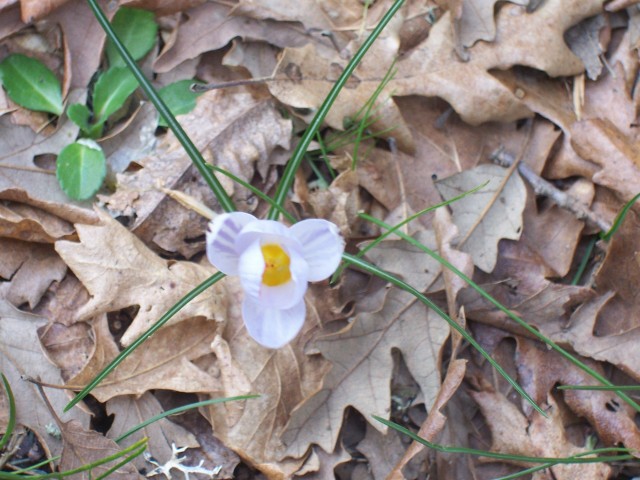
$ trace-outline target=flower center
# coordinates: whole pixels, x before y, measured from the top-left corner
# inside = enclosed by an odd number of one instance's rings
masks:
[[[291,273],[289,268],[290,262],[290,258],[286,252],[278,245],[274,244],[265,244],[261,248],[265,264],[265,269],[262,278],[262,284],[269,286],[278,286],[288,282],[291,278]]]

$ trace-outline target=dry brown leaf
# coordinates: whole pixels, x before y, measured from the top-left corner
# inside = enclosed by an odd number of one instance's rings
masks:
[[[196,448],[200,446],[194,435],[175,423],[165,418],[151,424],[128,437],[118,444],[123,448],[144,437],[148,438],[147,451],[163,464],[171,458],[172,451],[171,447],[172,443],[181,447]],[[113,398],[106,403],[107,415],[113,415],[113,423],[108,432],[108,438],[116,438],[145,421],[164,412],[158,400],[151,393],[147,392],[138,398],[130,395]],[[137,468],[141,469],[148,467],[142,456],[133,461]]]
[[[615,296],[613,291],[580,306],[572,316],[570,322],[556,321],[545,325],[541,324],[539,326],[542,332],[556,342],[567,343],[581,355],[601,361],[606,361],[616,366],[640,382],[640,352],[636,346],[640,340],[640,329],[636,328],[629,332],[618,335],[597,336],[596,323],[599,311]]]
[[[508,454],[538,457],[567,457],[589,450],[572,444],[567,436],[558,407],[552,395],[547,396],[545,410],[549,418],[545,418],[537,412],[533,413],[531,419],[527,419],[514,404],[503,395],[497,392],[469,392],[479,405],[491,431],[492,437],[492,451]],[[580,478],[599,480],[606,480],[612,472],[611,467],[605,463],[595,463],[591,464],[578,464],[558,465],[550,467],[551,473],[536,474],[535,479],[573,480]],[[515,462],[526,467],[532,465]]]
[[[453,215],[453,221],[460,231],[460,236],[467,241],[458,249],[471,255],[475,265],[486,272],[491,272],[496,264],[498,252],[498,242],[502,239],[519,239],[522,229],[522,215],[526,198],[526,190],[522,179],[517,174],[506,179],[508,171],[496,165],[481,165],[473,169],[465,171],[437,182],[437,187],[445,200],[449,200],[483,184],[489,182],[485,187],[450,204]]]
[[[497,35],[494,43],[479,42],[469,52],[469,62],[463,62],[457,57],[451,46],[455,43],[448,13],[444,15],[433,27],[427,40],[398,63],[398,72],[393,87],[397,95],[415,94],[429,96],[438,96],[446,100],[468,123],[477,124],[491,120],[507,121],[530,116],[530,110],[510,91],[502,86],[488,71],[494,69],[506,70],[515,65],[529,66],[546,72],[551,76],[573,75],[583,71],[582,62],[569,50],[564,41],[563,34],[570,26],[601,11],[602,0],[580,1],[549,0],[533,13],[527,13],[523,7],[510,4],[503,5],[496,18]]]
[[[70,0],[20,0],[21,11],[21,15],[23,23],[31,23],[44,17],[56,9],[68,2]]]
[[[7,281],[0,283],[0,297],[4,298],[18,308],[26,302],[33,310],[52,283],[61,281],[65,276],[67,268],[60,258],[53,250],[50,245],[38,244],[31,244],[16,240],[0,238],[0,276]]]
[[[391,290],[381,311],[357,315],[351,324],[342,331],[316,341],[315,345],[325,358],[333,364],[319,391],[299,405],[293,412],[282,437],[287,446],[287,455],[298,457],[306,451],[309,444],[316,443],[329,452],[334,448],[345,408],[352,405],[368,420],[373,413],[388,418],[390,402],[389,382],[393,367],[392,350],[396,348],[410,353],[405,358],[406,364],[422,391],[426,405],[431,406],[439,388],[439,362],[441,345],[449,335],[449,327],[443,320],[406,292]],[[373,425],[383,431],[382,425]],[[434,278],[438,271],[433,271]]]
[[[466,360],[453,360],[449,365],[448,369],[433,406],[429,411],[428,417],[421,426],[417,434],[422,438],[431,442],[437,442],[440,433],[445,425],[447,418],[441,410],[458,389],[464,378],[466,370]],[[414,440],[404,454],[402,458],[395,466],[387,478],[390,480],[402,480],[407,477],[403,475],[403,471],[418,454],[426,448]]]
[[[559,207],[548,200],[541,201],[536,205],[535,199],[528,195],[523,217],[524,221],[523,233],[519,241],[531,251],[537,254],[549,271],[549,276],[564,278],[571,268],[573,259],[584,228],[584,222],[571,213]],[[579,179],[565,191],[586,205],[590,204],[594,196],[594,185],[586,179]]]
[[[222,49],[233,39],[239,36],[246,41],[253,41],[263,40],[280,48],[289,47],[299,47],[313,39],[297,25],[280,22],[269,19],[259,21],[249,16],[242,15],[236,8],[231,16],[231,7],[221,4],[207,2],[185,12],[189,19],[178,26],[175,42],[168,44],[154,62],[154,70],[160,73],[168,72],[186,60],[197,58],[204,52]]]
[[[470,47],[479,40],[490,41],[494,40],[496,33],[496,27],[494,19],[497,0],[455,0],[452,11],[457,13],[452,15],[453,25],[457,39],[457,43],[462,47],[466,48]],[[525,6],[529,3],[529,0],[512,0],[512,3]]]
[[[209,407],[207,411],[217,437],[244,459],[271,479],[289,478],[304,465],[304,458],[279,460],[285,451],[280,435],[291,411],[297,404],[317,391],[328,368],[328,363],[318,355],[304,353],[305,345],[316,335],[321,327],[319,319],[315,314],[316,308],[310,305],[307,309],[307,318],[302,331],[289,345],[277,350],[265,349],[254,342],[247,334],[241,315],[242,288],[237,278],[224,279],[229,299],[229,306],[226,326],[218,353],[227,342],[234,372],[251,381],[251,393],[260,393],[260,397],[249,401],[220,404]],[[223,382],[219,389],[219,396],[229,396],[237,393],[232,382],[230,392],[222,388],[228,385]],[[219,366],[215,362],[212,369],[226,368],[223,361]],[[301,455],[307,452],[305,448]]]
[[[434,227],[439,253],[441,257],[459,270],[469,278],[473,277],[474,266],[472,256],[457,250],[452,246],[458,237],[459,232],[457,227],[452,223],[452,219],[449,211],[445,208],[440,208],[435,212],[434,223]],[[449,268],[443,268],[443,274],[447,299],[448,314],[456,320],[459,308],[457,297],[459,291],[468,285],[466,282]]]
[[[128,345],[160,318],[167,310],[191,290],[212,275],[213,269],[200,266],[191,262],[167,262],[151,251],[134,235],[107,214],[100,212],[101,224],[96,226],[76,224],[80,243],[61,241],[56,242],[56,251],[81,281],[93,298],[76,312],[76,321],[85,320],[100,314],[114,311],[131,306],[139,306],[139,311],[131,325],[121,340],[124,345]],[[166,326],[174,325],[184,320],[198,317],[219,322],[224,319],[225,309],[224,289],[217,283],[191,302],[171,319]],[[216,329],[216,323],[211,322],[209,328],[213,333]]]
[[[69,326],[58,323],[50,323],[38,329],[38,334],[47,358],[51,361],[59,368],[62,379],[66,381],[79,373],[85,365],[92,354],[94,350],[94,342],[92,329],[86,322],[79,322]]]
[[[640,327],[640,320],[637,313],[640,309],[640,300],[637,287],[640,283],[640,266],[638,250],[638,234],[640,226],[640,218],[634,210],[630,210],[627,214],[623,223],[606,245],[602,245],[606,252],[604,260],[595,273],[595,289],[599,293],[615,292],[615,296],[607,302],[599,312],[595,326],[594,335],[601,337],[624,334]]]
[[[634,421],[635,409],[622,401],[614,392],[585,390],[565,390],[562,397],[569,408],[577,415],[587,420],[596,430],[602,442],[609,447],[620,443],[636,453],[640,447],[640,431]],[[555,384],[570,385],[599,385],[599,382],[554,351],[550,351],[539,343],[521,338],[517,338],[518,347],[516,361],[522,386],[539,404],[551,397],[550,391]],[[590,367],[602,375],[602,368],[593,361],[583,360]],[[551,337],[554,341],[564,342],[570,338],[562,339]],[[620,342],[617,347],[624,349]],[[547,330],[543,329],[544,334],[548,335]],[[534,419],[538,414],[532,413]]]
[[[0,370],[6,376],[18,405],[16,421],[18,425],[23,425],[37,433],[44,446],[54,455],[60,454],[63,442],[47,434],[47,426],[55,421],[34,384],[22,379],[23,376],[34,378],[46,383],[61,384],[60,372],[44,356],[36,330],[46,324],[46,320],[41,317],[19,311],[5,300],[0,299]],[[55,411],[60,415],[70,398],[63,390],[53,389],[47,391],[47,396]],[[88,426],[89,418],[81,409],[76,408],[65,414],[63,418],[78,420],[84,426]],[[6,397],[3,390],[0,397]],[[0,405],[8,405],[0,400]]]
[[[571,127],[571,140],[573,148],[581,157],[594,163],[602,168],[591,177],[594,183],[610,188],[618,194],[623,201],[630,201],[640,190],[640,157],[635,139],[629,138],[622,133],[616,126],[605,118],[588,120],[577,122]]]
[[[5,237],[13,238],[26,241],[42,243],[52,243],[57,240],[63,238],[68,237],[74,233],[73,226],[68,222],[39,208],[35,208],[29,205],[7,201],[0,205],[0,236]]]
[[[405,447],[401,434],[394,430],[390,430],[383,434],[367,422],[365,437],[357,444],[356,448],[368,461],[367,469],[370,476],[374,479],[385,479],[395,464],[402,457]]]
[[[173,135],[169,132],[164,141],[151,156],[136,160],[143,168],[135,172],[119,174],[117,192],[104,200],[109,208],[120,215],[135,216],[132,227],[138,236],[150,245],[160,247],[163,251],[178,252],[189,258],[203,249],[203,241],[192,241],[203,237],[208,220],[193,211],[187,210],[158,189],[158,185],[185,192],[208,206],[216,205],[217,201]],[[181,116],[181,124],[197,148],[214,164],[229,171],[247,182],[251,182],[256,169],[266,182],[272,160],[271,155],[278,147],[288,150],[291,133],[291,122],[283,118],[272,99],[262,94],[253,94],[243,88],[231,91],[211,91],[200,96],[196,107],[191,113]],[[219,176],[225,188],[232,194],[238,208],[247,210],[255,206],[255,199],[225,177]]]
[[[104,380],[90,393],[102,403],[118,395],[140,395],[151,389],[167,389],[182,392],[192,392],[203,393],[222,389],[218,378],[194,364],[198,359],[211,353],[211,343],[216,334],[209,321],[201,319],[191,319],[174,326],[162,329],[147,340],[143,347],[137,349],[132,353]],[[109,331],[106,316],[100,315],[94,321],[95,350],[89,361],[78,375],[68,380],[67,385],[79,390],[87,384],[113,360],[119,352],[118,347]]]
[[[72,420],[59,426],[64,444],[59,466],[62,471],[71,470],[103,459],[108,456],[116,454],[122,450],[114,441],[93,430],[86,430],[78,421]],[[142,477],[132,463],[127,463],[114,471],[109,473],[109,477],[118,480],[136,480]],[[78,479],[89,480],[107,472],[126,456],[118,459],[85,472],[72,476]]]
[[[272,19],[283,22],[290,21],[301,22],[308,31],[319,30],[332,30],[339,26],[345,27],[360,19],[364,11],[361,3],[356,0],[328,0],[321,2],[310,0],[303,0],[293,3],[286,0],[273,0],[265,3],[259,0],[241,0],[233,12],[242,13],[260,19]]]
[[[71,223],[77,222],[92,223],[98,219],[87,202],[76,202],[69,199],[60,188],[53,171],[42,169],[34,163],[35,156],[50,154],[56,155],[69,143],[69,139],[77,136],[79,128],[66,118],[61,119],[57,128],[53,133],[34,133],[29,127],[13,125],[7,115],[0,118],[0,128],[4,132],[0,137],[0,199],[29,205]],[[69,96],[68,102],[79,101],[85,93],[80,91],[73,91]],[[62,233],[59,226],[51,233],[56,234]],[[52,228],[50,223],[46,228]]]
[[[433,282],[441,270],[440,264],[422,250],[402,240],[385,240],[367,252],[367,258],[381,269],[393,274],[420,291],[426,290]],[[420,231],[414,235],[414,239],[432,250],[436,250],[436,237],[432,231]]]
[[[47,21],[59,24],[63,34],[65,61],[65,77],[62,91],[66,94],[69,89],[84,89],[88,87],[93,76],[99,68],[101,57],[98,52],[102,50],[106,37],[104,31],[99,25],[88,3],[82,0],[66,0],[63,5],[47,17]],[[108,18],[112,17],[118,9],[108,4],[102,8]],[[47,3],[36,0],[30,0],[30,4],[38,4]],[[68,101],[69,106],[74,101]]]

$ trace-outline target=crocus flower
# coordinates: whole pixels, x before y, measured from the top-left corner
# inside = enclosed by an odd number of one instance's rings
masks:
[[[249,333],[258,343],[270,348],[279,348],[293,339],[302,328],[306,311],[304,297],[309,281],[318,281],[328,278],[338,267],[344,248],[344,242],[337,227],[333,223],[320,219],[303,220],[289,227],[273,220],[260,220],[247,213],[236,212],[218,215],[210,224],[207,234],[207,255],[210,262],[219,270],[228,275],[238,275],[245,294],[242,307],[243,320]]]

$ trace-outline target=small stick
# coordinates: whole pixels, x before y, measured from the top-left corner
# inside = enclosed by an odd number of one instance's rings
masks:
[[[574,197],[560,190],[550,183],[539,176],[525,164],[519,163],[517,168],[522,177],[526,179],[531,186],[536,194],[548,197],[558,206],[571,212],[580,220],[584,220],[597,227],[602,231],[606,232],[610,230],[611,226],[608,222],[597,215],[586,205]],[[513,156],[501,147],[492,153],[490,158],[493,162],[505,167],[511,166],[514,161]]]

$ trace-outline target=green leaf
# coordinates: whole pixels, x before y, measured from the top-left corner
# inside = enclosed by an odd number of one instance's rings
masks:
[[[89,130],[90,126],[90,121],[91,114],[88,108],[84,104],[76,103],[69,106],[67,110],[67,114],[68,118],[81,128],[81,130],[85,133]]]
[[[9,97],[17,104],[30,110],[48,112],[59,116],[63,110],[62,96],[60,83],[52,71],[39,61],[35,59],[19,54],[12,54],[0,63],[0,78]]]
[[[120,40],[135,60],[141,59],[145,54],[149,52],[156,42],[157,28],[153,13],[143,10],[124,7],[117,11],[111,23],[113,29]],[[108,59],[110,67],[121,66],[126,65],[117,51],[112,41],[108,39],[105,50]]]
[[[110,69],[99,77],[95,85],[93,99],[94,116],[96,124],[103,123],[114,113],[122,107],[128,98],[136,89],[138,85],[137,81],[127,67],[116,67]]]
[[[101,186],[106,175],[106,159],[100,146],[92,140],[82,139],[65,147],[58,156],[57,161],[56,175],[63,191],[71,198],[77,200],[86,200],[95,194]]]
[[[91,113],[85,105],[77,103],[70,105],[67,109],[67,115],[71,121],[78,125],[85,136],[92,139],[99,138],[102,134],[104,122],[100,122],[96,124],[90,123]]]
[[[195,80],[185,79],[170,84],[160,89],[158,93],[174,116],[188,113],[194,109],[196,105],[196,98],[202,93],[196,93],[191,91],[190,87]],[[163,127],[168,127],[167,123],[163,117],[160,117],[158,124]]]

